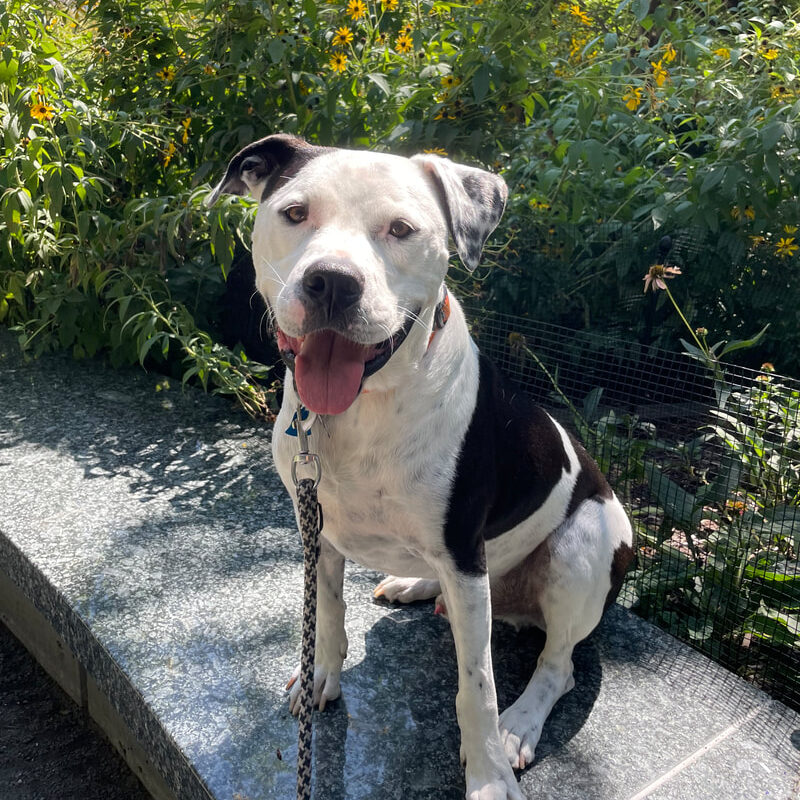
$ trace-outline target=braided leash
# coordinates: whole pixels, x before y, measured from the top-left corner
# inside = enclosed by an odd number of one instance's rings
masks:
[[[297,431],[299,451],[292,461],[292,477],[296,488],[299,523],[304,555],[304,600],[303,607],[298,723],[297,800],[309,800],[311,793],[312,767],[312,722],[317,596],[317,567],[320,550],[319,538],[322,525],[322,514],[317,498],[317,487],[321,474],[319,458],[308,451],[307,432],[303,429],[301,409],[297,409],[294,422]],[[297,466],[311,466],[316,470],[313,478],[297,478]]]

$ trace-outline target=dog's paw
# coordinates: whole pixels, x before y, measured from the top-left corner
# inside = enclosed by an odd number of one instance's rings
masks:
[[[320,711],[324,710],[328,702],[335,700],[341,695],[340,680],[340,671],[328,669],[319,665],[315,667],[312,699],[314,707],[318,707]],[[285,688],[290,691],[289,702],[290,712],[296,716],[299,712],[300,680],[300,668],[298,665]]]
[[[518,784],[509,767],[508,774],[501,776],[494,776],[488,779],[467,775],[467,783],[466,800],[525,800]]]
[[[376,598],[383,597],[391,602],[408,603],[431,599],[437,596],[441,590],[439,580],[389,576],[379,583],[373,593]]]
[[[511,767],[521,770],[533,762],[535,755],[535,750],[541,735],[542,723],[535,711],[516,703],[499,715],[499,726],[500,738]]]

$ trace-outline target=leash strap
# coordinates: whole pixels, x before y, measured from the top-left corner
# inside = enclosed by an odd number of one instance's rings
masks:
[[[316,620],[317,616],[317,568],[320,551],[319,537],[322,527],[322,514],[317,497],[317,488],[321,475],[319,455],[308,452],[308,433],[303,424],[303,408],[298,406],[293,423],[298,440],[298,452],[292,460],[292,478],[296,488],[299,524],[304,556],[304,596],[302,624],[301,657],[298,721],[297,800],[309,800],[311,795],[312,769],[312,749],[313,727],[312,723]],[[312,466],[315,475],[311,478],[298,478],[297,469]]]
[[[315,482],[312,478],[302,478],[297,483],[297,494],[300,530],[304,555],[304,601],[303,606],[298,728],[297,800],[308,800],[311,795],[312,765],[312,743],[313,727],[312,723],[317,601],[317,567],[319,556],[320,513]]]

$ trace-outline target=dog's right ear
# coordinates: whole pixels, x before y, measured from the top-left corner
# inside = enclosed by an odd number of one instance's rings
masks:
[[[282,182],[290,178],[306,163],[327,148],[311,145],[301,138],[286,134],[274,134],[259,140],[245,147],[234,156],[229,163],[224,177],[205,199],[205,206],[212,206],[223,193],[239,195],[249,194],[255,199],[262,200],[272,192]]]

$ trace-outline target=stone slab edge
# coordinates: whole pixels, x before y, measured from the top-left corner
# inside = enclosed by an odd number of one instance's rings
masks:
[[[16,547],[0,530],[0,619],[48,673],[74,701],[89,713],[155,800],[213,800],[213,795],[112,656],[96,639],[87,625],[73,610],[60,592]]]

